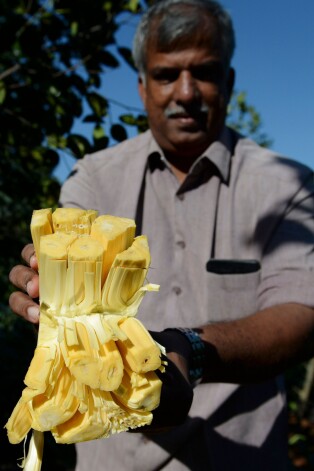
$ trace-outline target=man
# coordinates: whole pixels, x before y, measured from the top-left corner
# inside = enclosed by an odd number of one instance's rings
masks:
[[[235,43],[231,19],[219,4],[210,0],[161,0],[145,14],[139,26],[134,43],[134,58],[139,71],[139,91],[148,114],[150,131],[115,147],[84,158],[77,165],[62,189],[60,200],[62,205],[96,209],[100,212],[135,218],[139,232],[148,235],[152,257],[150,281],[161,284],[161,293],[144,298],[139,316],[150,330],[163,332],[154,334],[161,343],[165,343],[178,367],[195,383],[193,404],[183,425],[155,434],[121,434],[108,439],[78,445],[78,470],[187,470],[285,470],[287,463],[287,446],[284,385],[280,373],[289,365],[312,356],[314,351],[314,197],[313,174],[308,168],[280,157],[233,132],[224,125],[227,105],[233,88],[234,72],[230,65]],[[14,267],[9,278],[17,287],[27,286],[27,294],[33,297],[38,295],[37,277],[28,268]],[[38,313],[38,307],[25,293],[15,293],[11,298],[11,309],[28,319]],[[29,261],[32,248],[24,248],[24,258]],[[193,344],[201,348],[201,355],[195,358]],[[177,331],[175,327],[194,328],[192,332]]]

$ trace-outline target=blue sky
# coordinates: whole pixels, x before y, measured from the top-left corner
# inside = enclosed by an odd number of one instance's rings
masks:
[[[222,3],[232,16],[236,33],[237,43],[233,64],[236,70],[236,90],[246,92],[248,102],[256,107],[262,118],[263,129],[273,141],[272,148],[282,154],[304,163],[314,168],[314,118],[313,114],[314,106],[314,0],[223,0]],[[137,109],[143,109],[137,91],[137,76],[121,59],[121,67],[105,73],[103,79],[103,93],[107,98]],[[136,19],[123,18],[123,24],[117,35],[118,44],[130,47],[136,25]],[[62,179],[73,162],[69,160],[66,165],[60,165],[56,174]],[[115,119],[127,110],[112,103],[113,117]],[[87,126],[77,127],[76,131],[88,134],[93,131]],[[134,135],[131,128],[129,135]]]

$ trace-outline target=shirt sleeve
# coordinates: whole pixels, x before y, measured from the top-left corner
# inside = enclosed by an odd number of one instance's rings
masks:
[[[78,207],[84,209],[96,209],[96,205],[95,190],[94,191],[95,184],[92,180],[93,168],[93,163],[91,158],[87,155],[82,159],[77,161],[67,179],[62,186],[59,201],[60,206],[67,207]]]
[[[301,187],[297,190],[287,205],[283,215],[279,219],[265,248],[262,263],[262,278],[259,291],[259,309],[290,302],[300,303],[314,308],[314,183],[313,172],[309,172]]]

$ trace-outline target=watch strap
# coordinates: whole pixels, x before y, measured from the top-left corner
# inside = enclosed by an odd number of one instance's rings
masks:
[[[177,328],[188,340],[190,343],[192,351],[192,355],[190,356],[189,373],[189,378],[192,385],[194,387],[199,384],[202,380],[204,371],[205,351],[205,345],[198,332],[193,329],[189,328]]]

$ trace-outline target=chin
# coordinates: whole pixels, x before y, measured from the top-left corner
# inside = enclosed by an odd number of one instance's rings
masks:
[[[207,131],[198,129],[196,130],[190,130],[182,129],[169,132],[163,132],[163,129],[159,128],[158,130],[152,129],[154,135],[156,140],[165,153],[177,154],[181,154],[182,156],[200,154],[207,149],[207,148],[213,141],[212,134]]]
[[[178,150],[185,153],[194,152],[198,149],[200,153],[207,149],[211,142],[209,138],[208,134],[200,133],[185,133],[185,135],[172,141],[173,147]]]

